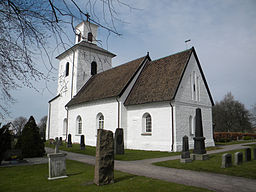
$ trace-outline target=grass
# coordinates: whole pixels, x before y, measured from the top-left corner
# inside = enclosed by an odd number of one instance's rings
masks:
[[[180,155],[180,152],[167,152],[155,151],[151,151],[135,150],[125,149],[125,154],[123,155],[115,155],[115,160],[130,161],[147,159],[164,157],[171,156]],[[65,151],[83,154],[88,155],[95,156],[96,151],[96,147],[91,146],[87,146],[86,145],[85,150],[80,150],[80,145],[78,144],[72,144],[72,148],[67,148],[65,144],[62,145],[64,146],[59,146],[59,149]],[[45,144],[46,147],[54,148],[54,145],[49,143],[49,141],[45,142]],[[208,150],[212,150],[221,149],[220,147],[210,147],[206,149]]]
[[[237,144],[248,143],[255,142],[255,140],[240,140],[238,141],[223,142],[215,142],[215,145],[232,145]]]
[[[222,154],[227,153],[231,153],[232,155],[233,161],[234,163],[234,153],[238,151],[244,151],[242,150],[234,150],[236,151],[231,151],[222,153],[214,154],[209,155],[209,160],[201,161],[193,161],[192,163],[188,163],[184,164],[185,163],[180,163],[180,160],[174,160],[161,162],[153,163],[156,165],[166,167],[182,169],[197,171],[202,171],[211,172],[229,175],[236,176],[244,177],[254,179],[256,179],[256,160],[253,160],[249,162],[243,162],[243,164],[238,166],[233,165],[232,167],[226,168],[221,168],[222,156]]]
[[[120,192],[120,191],[132,192],[141,191],[139,192],[148,191],[170,191],[175,192],[182,191],[187,192],[208,191],[208,190],[200,188],[172,183],[140,176],[137,176],[126,173],[115,171],[115,183],[103,186],[97,186],[92,183],[94,175],[94,167],[86,164],[77,162],[75,161],[67,160],[67,170],[68,178],[50,181],[47,179],[48,175],[48,165],[46,164],[28,166],[6,167],[0,167],[0,191],[17,192],[15,191],[24,192],[32,191],[35,192],[71,192],[89,192],[93,191],[100,192]]]

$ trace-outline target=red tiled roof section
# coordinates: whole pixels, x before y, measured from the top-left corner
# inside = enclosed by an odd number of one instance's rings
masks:
[[[147,103],[151,102],[166,101],[171,101],[173,98],[177,89],[184,70],[187,63],[193,50],[194,49],[190,49],[185,51],[172,55],[153,61],[147,63],[136,82],[133,88],[125,102],[125,105],[131,105]]]
[[[140,66],[147,56],[145,56],[129,62],[120,66],[113,68],[95,75],[88,80],[88,81],[81,89],[77,94],[66,106],[70,107],[69,106],[86,102],[101,99],[113,97],[118,96],[122,91],[136,72]]]

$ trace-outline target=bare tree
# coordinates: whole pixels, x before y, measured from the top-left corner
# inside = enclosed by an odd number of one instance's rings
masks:
[[[215,124],[215,131],[224,132],[251,132],[252,130],[252,126],[250,120],[250,114],[249,112],[242,103],[234,99],[233,95],[229,91],[225,96],[223,100],[219,102],[216,102],[215,106],[213,108],[213,121]]]
[[[130,9],[128,5],[118,0],[58,0],[0,0],[0,101],[0,118],[3,119],[8,113],[8,105],[14,101],[10,91],[23,86],[34,88],[33,81],[46,80],[51,79],[50,73],[55,69],[51,62],[51,55],[49,51],[48,43],[54,40],[57,48],[61,45],[63,50],[67,48],[65,42],[71,42],[68,36],[65,32],[67,27],[72,28],[75,34],[75,25],[83,20],[87,20],[98,25],[104,29],[110,34],[121,35],[116,31],[115,23],[120,21],[117,10],[119,6],[124,6]],[[43,55],[47,57],[47,62],[42,61],[38,62],[38,57]],[[44,63],[47,73],[44,73],[38,68]]]
[[[12,123],[14,130],[15,134],[18,136],[20,136],[24,127],[27,122],[27,118],[21,116],[16,118],[15,118],[13,122]]]

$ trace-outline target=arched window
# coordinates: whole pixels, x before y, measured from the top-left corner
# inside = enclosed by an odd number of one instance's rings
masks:
[[[76,121],[77,133],[78,134],[82,134],[82,120],[80,116],[78,116]]]
[[[82,41],[81,40],[81,33],[79,33],[78,36],[78,42]]]
[[[97,116],[97,129],[104,129],[104,117],[102,113],[99,113]]]
[[[69,74],[69,61],[68,63],[67,61],[66,66],[65,76],[68,76]]]
[[[91,75],[93,75],[97,74],[97,64],[94,60],[91,64]]]
[[[63,135],[67,134],[66,133],[67,127],[67,119],[66,117],[63,121]]]
[[[143,132],[146,133],[152,133],[152,122],[151,115],[149,113],[145,113],[143,116],[142,121],[143,119],[143,126],[142,124],[143,128]]]
[[[90,31],[88,34],[88,41],[91,42],[93,41],[93,35]]]

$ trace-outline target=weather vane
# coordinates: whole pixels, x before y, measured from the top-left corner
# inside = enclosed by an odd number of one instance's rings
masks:
[[[188,42],[190,42],[192,40],[190,39],[186,40],[185,39],[186,49],[188,49]]]

